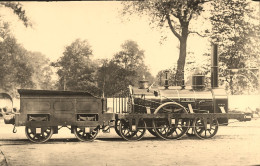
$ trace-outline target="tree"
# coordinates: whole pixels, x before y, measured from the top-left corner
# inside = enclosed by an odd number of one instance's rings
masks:
[[[54,83],[52,79],[53,73],[53,72],[50,65],[50,61],[46,56],[39,52],[32,52],[28,51],[27,54],[27,55],[30,60],[28,63],[29,63],[32,68],[32,69],[34,72],[32,74],[32,80],[34,83],[34,88],[39,89],[46,89],[44,90],[54,89]]]
[[[0,88],[4,91],[9,93],[13,95],[16,95],[16,89],[19,88],[29,88],[33,87],[34,84],[31,78],[32,74],[33,74],[33,70],[29,63],[29,59],[27,56],[27,52],[22,46],[18,44],[15,38],[10,36],[6,36],[3,42],[0,42]]]
[[[143,75],[151,84],[153,82],[153,78],[149,71],[148,67],[144,63],[144,51],[140,48],[136,42],[131,40],[126,40],[121,46],[122,50],[115,54],[111,60],[106,59],[102,61],[101,66],[98,71],[97,76],[98,88],[102,89],[102,93],[106,96],[112,96],[119,93],[124,93],[128,86],[130,85],[134,86],[138,86],[138,82],[143,79]]]
[[[125,69],[134,71],[135,70],[141,65],[144,65],[144,60],[143,62],[144,56],[144,51],[140,49],[138,45],[135,41],[129,40],[127,40],[121,45],[122,51],[119,52],[115,54],[113,59],[117,64]]]
[[[149,71],[148,67],[144,64],[144,50],[140,49],[136,41],[128,40],[121,45],[122,50],[115,54],[112,60],[114,63],[128,71],[132,72],[132,81],[133,79],[132,85],[137,85],[139,80],[143,79],[143,76],[150,81],[153,81],[153,78]]]
[[[22,5],[18,2],[19,3],[15,2],[0,2],[0,8],[2,7],[6,7],[11,9],[15,15],[17,15],[19,19],[23,22],[23,24],[27,27],[32,25],[29,20],[25,13],[25,10],[23,10]]]
[[[76,39],[76,40],[72,42],[69,46],[66,47],[62,57],[56,62],[51,65],[58,68],[58,69],[57,73],[59,77],[59,86],[58,84],[59,89],[68,90],[84,90],[91,91],[94,89],[96,89],[94,76],[97,65],[91,60],[92,50],[88,42],[85,40]]]
[[[253,87],[256,87],[257,83],[257,79],[253,78],[254,77],[249,71],[243,70],[239,70],[240,77],[235,76],[230,69],[235,69],[252,68],[248,62],[259,58],[260,52],[260,34],[258,22],[255,20],[259,19],[252,9],[251,9],[249,1],[245,0],[236,0],[222,1],[214,0],[212,3],[213,8],[211,12],[211,21],[213,26],[211,40],[219,45],[220,67],[223,72],[219,73],[225,78],[229,85],[228,88],[231,94],[237,94],[242,93],[243,89],[251,84],[248,80],[253,80]],[[241,74],[247,76],[242,78]],[[239,81],[234,80],[236,77]],[[250,72],[256,72],[255,70]]]
[[[189,28],[190,21],[200,14],[203,10],[203,4],[208,0],[185,0],[187,1],[179,0],[155,0],[153,1],[145,0],[141,2],[137,1],[129,2],[124,2],[123,14],[128,13],[132,14],[137,12],[141,15],[145,14],[151,17],[151,23],[156,23],[159,27],[163,27],[167,26],[178,40],[180,45],[179,58],[177,63],[176,78],[179,86],[184,75],[184,71],[186,56],[187,44],[187,40],[190,33],[193,33]]]
[[[103,60],[102,65],[98,70],[97,75],[97,81],[99,89],[102,89],[102,92],[103,96],[110,97],[111,97],[118,94],[125,94],[126,91],[125,91],[129,85],[133,85],[133,81],[135,73],[136,72],[128,70],[117,64],[112,60],[111,60],[105,59],[107,60]]]

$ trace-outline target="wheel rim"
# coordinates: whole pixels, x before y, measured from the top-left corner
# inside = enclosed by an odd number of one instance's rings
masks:
[[[204,122],[204,120],[200,118],[196,118],[198,119],[195,119],[194,126],[193,125],[195,135],[199,138],[204,139],[213,138],[211,137],[215,136],[218,130],[218,126],[219,126],[217,119],[213,119],[212,122],[212,123],[210,126],[210,121],[211,120],[207,119],[207,129],[205,129]]]
[[[99,131],[98,127],[97,127],[91,131],[90,132],[86,132],[86,131],[85,127],[75,127],[74,129],[74,133],[77,139],[81,141],[94,141],[92,140],[96,139],[97,136]]]
[[[158,136],[153,128],[148,128],[150,129],[147,129],[153,136],[158,137]]]
[[[28,139],[33,142],[38,143],[42,143],[48,141],[51,137],[53,133],[53,128],[51,127],[42,127],[38,128],[34,127],[25,127],[25,132]]]
[[[175,119],[175,123],[177,124],[172,124],[172,127],[170,127],[169,120],[167,119],[154,119],[153,122],[153,128],[157,135],[163,139],[179,139],[185,135],[189,128],[190,124],[190,120],[188,119]],[[164,113],[188,113],[188,111],[182,106],[177,103],[170,103],[159,107],[155,113],[159,113],[157,114]]]
[[[116,120],[115,123],[115,132],[121,137],[122,137],[119,130],[120,130],[120,120]]]
[[[124,140],[131,141],[138,140],[142,139],[146,131],[146,124],[144,120],[139,120],[139,121],[136,131],[131,131],[129,123],[129,121],[125,120],[121,120],[120,123],[119,128],[120,134]]]

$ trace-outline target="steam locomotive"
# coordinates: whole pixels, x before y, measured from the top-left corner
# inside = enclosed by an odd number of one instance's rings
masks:
[[[178,87],[169,87],[167,77],[163,88],[154,88],[148,87],[148,82],[144,80],[139,82],[139,87],[135,87],[129,86],[127,96],[119,96],[112,98],[102,98],[96,97],[87,92],[63,91],[37,90],[19,89],[20,99],[20,110],[12,113],[7,113],[7,111],[2,111],[5,123],[14,125],[14,132],[16,126],[25,126],[25,134],[30,141],[37,143],[42,143],[48,141],[53,134],[57,134],[60,128],[65,127],[70,129],[80,141],[93,141],[97,136],[99,131],[108,132],[114,127],[117,134],[125,140],[140,140],[145,135],[146,129],[153,135],[165,139],[180,139],[186,134],[191,132],[201,139],[205,139],[213,137],[217,132],[220,124],[227,125],[228,119],[251,120],[243,114],[234,114],[228,113],[228,98],[224,90],[218,87],[218,64],[217,45],[213,45],[212,54],[211,87],[209,88],[205,87],[205,76],[198,73],[192,76],[192,88]]]

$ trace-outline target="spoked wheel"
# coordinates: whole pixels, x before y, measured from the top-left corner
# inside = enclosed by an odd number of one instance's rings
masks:
[[[188,137],[192,137],[195,136],[194,132],[192,127],[190,127],[187,132],[186,134]]]
[[[51,137],[53,133],[53,128],[51,127],[38,127],[40,128],[34,127],[27,127],[26,125],[25,129],[25,133],[27,138],[31,141],[35,143],[42,143],[48,141]]]
[[[120,134],[124,140],[131,141],[138,140],[142,139],[146,131],[146,124],[144,120],[139,120],[138,126],[136,126],[136,130],[134,131],[131,130],[130,127],[129,121],[125,120],[121,120],[119,127]],[[135,124],[134,122],[133,120],[133,124]]]
[[[153,128],[149,128],[147,129],[153,136],[158,137],[158,136]]]
[[[188,137],[192,137],[195,136],[193,127],[190,127],[187,132],[186,134]],[[193,120],[190,120],[190,124],[193,124]]]
[[[116,120],[115,122],[115,126],[114,129],[115,127],[115,132],[121,137],[122,137],[119,130],[120,130],[120,120]]]
[[[92,141],[97,137],[99,130],[99,128],[97,127],[94,129],[93,130],[89,130],[89,128],[81,127],[75,127],[74,129],[74,133],[77,139],[81,141]]]
[[[173,123],[170,126],[169,121],[168,119],[154,119],[153,122],[153,128],[157,135],[163,139],[179,139],[183,136],[185,135],[189,128],[190,124],[190,120],[188,119],[172,119],[171,123]],[[160,114],[161,113],[188,113],[186,109],[186,108],[179,104],[174,102],[171,102],[163,104],[156,109],[154,113],[156,114],[156,113]]]
[[[218,121],[217,119],[213,119],[211,123],[211,121],[212,120],[208,119],[207,118],[206,127],[204,121],[202,118],[196,118],[194,124],[193,123],[194,132],[196,136],[202,139],[212,138],[217,133],[219,124],[218,125]]]

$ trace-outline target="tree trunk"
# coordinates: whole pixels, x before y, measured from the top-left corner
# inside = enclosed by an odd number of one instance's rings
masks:
[[[184,26],[182,26],[182,33],[181,37],[179,41],[180,41],[180,45],[179,58],[177,63],[177,67],[176,76],[177,85],[180,86],[182,85],[182,80],[184,80],[184,71],[186,56],[187,43],[188,33],[188,24]]]
[[[234,95],[233,80],[233,76],[230,76],[230,80],[229,84],[230,90],[231,95]]]

